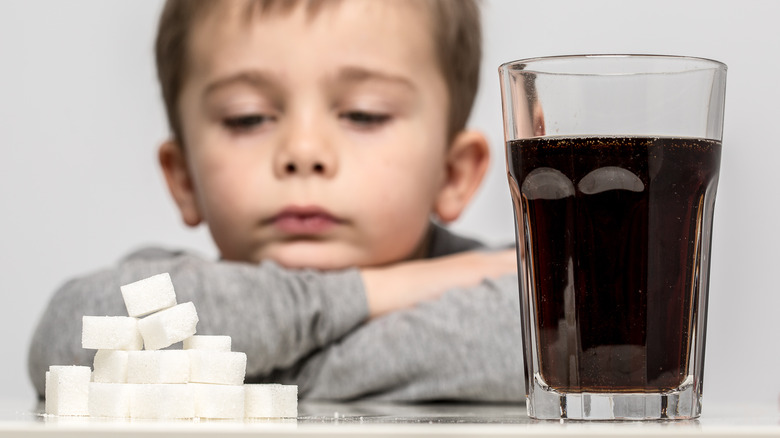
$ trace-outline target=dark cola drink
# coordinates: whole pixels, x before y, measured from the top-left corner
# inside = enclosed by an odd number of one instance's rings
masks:
[[[608,137],[547,137],[511,141],[508,145],[509,174],[520,235],[521,268],[527,275],[523,291],[534,312],[535,348],[539,358],[539,374],[546,385],[559,392],[662,392],[677,389],[690,373],[688,368],[701,284],[705,288],[709,260],[702,260],[709,252],[714,198],[717,185],[721,142],[692,138]]]

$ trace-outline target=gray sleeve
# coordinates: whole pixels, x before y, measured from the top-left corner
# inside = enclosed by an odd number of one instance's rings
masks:
[[[28,369],[32,381],[39,395],[44,393],[44,374],[50,365],[91,365],[95,351],[81,349],[81,319],[83,315],[127,315],[119,286],[163,272],[170,272],[179,303],[190,301],[194,302],[199,318],[197,329],[198,334],[228,335],[232,337],[234,351],[247,352],[247,376],[267,375],[276,369],[285,368],[340,338],[360,324],[369,316],[362,280],[357,269],[324,273],[310,271],[288,271],[272,263],[257,265],[226,262],[213,262],[188,254],[146,249],[121,262],[118,267],[68,282],[53,296],[34,334],[29,350]]]
[[[292,375],[285,376],[289,381],[297,383],[302,398],[347,400],[361,398],[401,401],[463,400],[491,402],[523,401],[525,397],[520,315],[517,276],[511,275],[486,281],[475,288],[451,290],[437,300],[423,303],[407,311],[397,312],[372,321],[312,356]]]

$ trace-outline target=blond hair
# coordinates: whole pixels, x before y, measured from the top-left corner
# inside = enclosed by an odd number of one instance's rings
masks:
[[[446,83],[449,97],[448,135],[450,139],[466,125],[477,92],[481,59],[482,43],[480,10],[476,0],[413,0],[425,3],[430,12],[433,41],[439,67]],[[159,23],[155,51],[158,76],[170,128],[175,139],[183,143],[181,121],[177,105],[187,73],[190,35],[197,22],[209,13],[220,1],[206,0],[168,0],[163,9]],[[301,1],[305,1],[310,13],[315,14],[328,0],[246,0],[247,14],[258,10],[264,12],[270,11],[279,12],[289,11]]]

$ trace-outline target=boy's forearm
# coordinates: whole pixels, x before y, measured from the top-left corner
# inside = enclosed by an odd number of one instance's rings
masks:
[[[494,252],[473,251],[431,259],[417,260],[376,268],[365,268],[361,270],[370,314],[372,318],[394,311],[411,307],[420,302],[436,298],[448,290],[455,288],[467,288],[479,284],[483,279],[516,273],[516,261],[514,249]]]

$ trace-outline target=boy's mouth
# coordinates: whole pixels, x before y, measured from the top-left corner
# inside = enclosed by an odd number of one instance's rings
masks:
[[[345,222],[341,219],[337,218],[322,208],[315,206],[291,206],[285,208],[267,221],[284,233],[298,235],[312,235],[322,233],[340,224]]]

